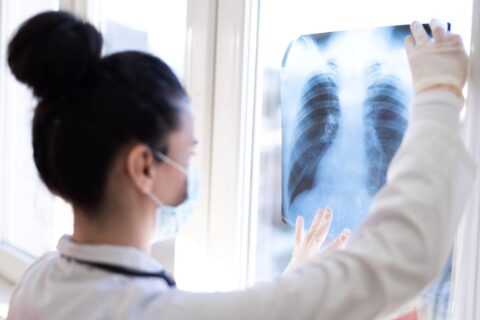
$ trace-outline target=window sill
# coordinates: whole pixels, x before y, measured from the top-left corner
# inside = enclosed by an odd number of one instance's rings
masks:
[[[23,274],[31,263],[34,261],[34,258],[23,253],[17,250],[12,247],[5,244],[0,244],[0,277],[14,284],[19,282]]]
[[[8,312],[8,306],[11,294],[12,294],[14,286],[9,282],[6,280],[2,278],[0,278],[0,320],[5,320]]]

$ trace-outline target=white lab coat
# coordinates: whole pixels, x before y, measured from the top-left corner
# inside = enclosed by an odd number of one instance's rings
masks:
[[[392,161],[386,184],[373,201],[370,216],[354,234],[349,248],[323,257],[275,280],[246,290],[227,293],[192,293],[168,288],[162,280],[133,278],[100,270],[62,258],[57,252],[46,254],[28,269],[12,297],[8,319],[192,319],[203,320],[230,319],[276,319],[371,320],[391,312],[421,291],[440,271],[451,249],[455,232],[474,174],[474,165],[465,150],[459,136],[458,114],[462,102],[449,92],[437,91],[420,94],[414,101],[410,124],[400,149]],[[163,267],[146,254],[133,248],[105,245],[93,246],[76,244],[64,236],[58,243],[58,252],[79,259],[115,264],[139,270],[156,271]]]

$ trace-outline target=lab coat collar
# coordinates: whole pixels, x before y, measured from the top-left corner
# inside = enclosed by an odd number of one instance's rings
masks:
[[[163,266],[150,256],[142,251],[133,247],[110,245],[90,245],[74,243],[69,235],[64,235],[59,240],[57,247],[60,254],[65,256],[84,261],[108,264],[119,266],[140,271],[153,272],[157,272],[163,270]]]

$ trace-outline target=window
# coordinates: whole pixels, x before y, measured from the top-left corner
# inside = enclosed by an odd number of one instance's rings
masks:
[[[408,24],[415,19],[427,22],[434,16],[451,23],[453,32],[459,33],[466,39],[470,39],[470,29],[471,5],[470,1],[452,2],[424,1],[420,3],[413,1],[395,3],[375,0],[357,1],[330,1],[326,3],[306,1],[286,1],[260,0],[257,56],[256,103],[253,149],[253,176],[259,176],[253,180],[252,215],[251,227],[250,279],[255,281],[271,279],[281,274],[290,259],[293,245],[293,228],[282,221],[282,185],[288,177],[282,177],[282,142],[285,149],[285,141],[282,141],[282,120],[284,125],[289,119],[282,119],[281,105],[282,101],[281,83],[287,75],[281,70],[287,55],[287,49],[294,40],[303,35],[335,31],[365,29],[375,27]],[[414,302],[411,308],[426,309],[432,319],[447,319],[451,284],[451,268],[449,264],[441,277],[425,294],[427,305],[421,300]],[[338,195],[340,202],[350,203],[352,194],[346,193]],[[352,217],[343,220],[345,224],[358,225],[357,221]],[[324,206],[332,206],[328,202]],[[334,227],[337,232],[342,230]]]

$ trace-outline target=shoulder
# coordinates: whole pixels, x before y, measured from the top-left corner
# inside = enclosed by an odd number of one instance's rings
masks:
[[[49,252],[34,261],[25,271],[19,283],[19,285],[20,285],[26,281],[37,275],[43,274],[46,268],[59,258],[59,256],[58,252]]]
[[[45,267],[46,266],[50,264],[56,260],[60,257],[59,253],[55,251],[50,252],[46,253],[45,254],[34,261],[27,269],[25,273],[26,274],[33,272],[39,268]]]

